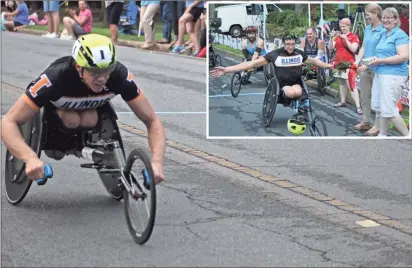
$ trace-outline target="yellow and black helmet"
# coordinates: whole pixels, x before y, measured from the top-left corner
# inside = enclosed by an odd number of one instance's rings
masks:
[[[72,52],[72,56],[76,63],[81,67],[92,69],[100,69],[113,68],[117,61],[116,55],[115,48],[110,38],[102,35],[96,34],[88,34],[78,38],[75,42],[73,46]]]

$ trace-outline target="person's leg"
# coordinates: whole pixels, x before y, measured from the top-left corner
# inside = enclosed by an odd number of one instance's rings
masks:
[[[143,22],[142,20],[145,37],[145,44],[143,48],[147,48],[151,47],[155,44],[155,40],[153,31],[151,26],[150,23],[153,19],[160,7],[160,5],[158,4],[149,4],[146,9],[143,16]]]
[[[167,3],[163,3],[161,7],[161,16],[163,24],[163,38],[160,42],[167,43],[171,42],[170,21],[170,13],[169,8]]]
[[[6,21],[5,20],[4,25],[6,29],[6,30],[10,31],[14,31],[14,29],[16,26],[15,27],[14,21]]]
[[[59,2],[58,0],[51,0],[50,3],[50,8],[53,24],[52,32],[55,34],[50,36],[57,38],[59,35],[60,16],[59,9],[60,9]],[[49,22],[51,21],[50,19]]]
[[[178,30],[179,26],[178,21],[179,23],[179,18],[177,14],[178,12],[178,5],[177,1],[169,1],[167,2],[168,6],[170,15],[170,24],[172,29],[173,27],[174,35],[174,41],[177,41],[178,37]]]
[[[186,30],[186,24],[189,22],[193,20],[193,16],[189,13],[184,13],[179,19],[179,30],[178,41],[177,41],[175,46],[172,51],[174,53],[181,53],[185,50],[184,43],[184,38]]]
[[[69,37],[67,38],[71,38],[75,36],[73,28],[75,23],[75,22],[72,18],[68,17],[64,17],[63,19],[63,23],[65,27],[65,29],[67,30]]]
[[[286,97],[291,99],[295,98],[299,98],[302,94],[302,87],[300,85],[296,84],[297,85],[289,86],[285,86],[283,89],[284,92]]]
[[[80,115],[78,112],[74,111],[68,111],[64,110],[56,109],[56,112],[59,117],[63,123],[66,128],[73,129],[78,128],[80,125]]]
[[[50,7],[50,0],[46,0],[44,1],[43,2],[43,8],[45,13],[45,17],[48,21],[47,27],[49,32],[41,36],[47,37],[50,36],[53,32],[53,22]]]
[[[402,136],[408,136],[409,132],[405,123],[399,113],[397,105],[401,97],[402,91],[406,81],[407,77],[398,76],[392,75],[383,75],[381,80],[382,86],[385,90],[382,91],[380,96],[381,110],[381,120],[380,131],[379,136],[386,136],[388,132],[389,126],[390,121],[392,121],[396,129],[400,132]]]
[[[358,114],[362,114],[363,112],[360,106],[360,102],[358,89],[356,87],[352,90],[350,90],[350,92],[351,96],[354,101],[357,108],[357,112]],[[346,85],[348,89],[350,89],[349,80],[346,80]]]
[[[79,112],[80,118],[80,127],[89,128],[91,128],[97,125],[98,121],[98,114],[96,109],[92,109],[94,110],[88,110]]]
[[[359,80],[360,102],[363,112],[362,121],[353,127],[356,129],[359,130],[368,130],[372,127],[370,127],[371,104],[371,90],[373,78],[373,73],[369,70],[366,71],[359,74],[359,76],[360,82]]]
[[[123,2],[113,2],[108,8],[108,22],[111,35],[111,39],[114,44],[116,44],[118,40],[119,32],[119,30],[118,25],[120,20],[120,16],[124,6]]]

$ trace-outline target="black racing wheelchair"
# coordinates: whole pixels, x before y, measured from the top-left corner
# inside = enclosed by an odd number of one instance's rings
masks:
[[[126,221],[130,232],[135,242],[139,244],[145,244],[151,236],[154,226],[156,210],[156,187],[150,158],[144,150],[139,148],[132,150],[126,159],[125,151],[117,122],[117,116],[110,101],[97,109],[98,113],[98,124],[92,128],[66,129],[52,106],[43,107],[32,119],[19,127],[25,141],[40,157],[42,150],[58,150],[74,156],[92,161],[92,163],[81,164],[81,167],[96,169],[102,183],[111,197],[119,202],[123,198]],[[8,202],[14,205],[19,204],[26,196],[33,182],[27,176],[25,172],[25,162],[15,157],[7,150],[5,161],[5,186]],[[131,216],[134,211],[130,206],[140,202],[144,203],[144,209],[136,209],[136,212],[146,211],[148,215],[146,226],[141,221],[138,227]],[[140,160],[145,168],[140,168],[135,171],[133,167]],[[38,185],[46,185],[47,177],[36,181]],[[136,230],[140,226],[143,230]]]
[[[273,71],[273,76],[272,76],[266,91],[262,108],[262,123],[266,128],[270,125],[274,116],[278,104],[281,104],[285,107],[291,108],[297,112],[297,114],[293,116],[292,120],[307,125],[310,131],[311,136],[328,136],[326,124],[323,120],[313,113],[313,110],[309,96],[309,92],[302,76],[301,79],[301,84],[303,91],[301,98],[291,99],[286,99],[281,95],[282,93],[278,79],[277,80],[276,75]],[[270,65],[274,63],[269,63]]]

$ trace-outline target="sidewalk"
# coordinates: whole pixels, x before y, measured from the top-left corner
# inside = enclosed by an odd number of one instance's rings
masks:
[[[126,40],[119,38],[118,41],[117,46],[122,46],[135,48],[152,53],[158,53],[172,55],[181,56],[194,59],[202,60],[206,60],[206,58],[202,58],[190,56],[185,54],[182,54],[170,53],[172,44],[158,44],[158,50],[151,50],[141,49],[141,48],[144,44],[144,42]],[[16,31],[19,33],[30,34],[35,35],[39,35],[39,36],[47,33],[47,31],[38,30],[32,29],[21,28]]]

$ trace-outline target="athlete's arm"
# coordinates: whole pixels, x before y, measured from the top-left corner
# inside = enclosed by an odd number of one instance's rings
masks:
[[[264,43],[262,39],[258,38],[257,43],[256,51],[254,53],[252,57],[252,60],[254,60],[258,58],[259,56],[259,54],[263,48],[264,47]]]
[[[152,164],[154,169],[156,165],[158,168],[162,169],[157,171],[161,173],[159,174],[154,173],[156,177],[160,175],[162,178],[156,178],[156,183],[163,181],[163,171],[165,150],[166,146],[165,135],[165,131],[163,126],[160,120],[154,112],[152,107],[142,92],[140,92],[139,96],[132,100],[127,102],[127,103],[137,117],[146,125],[148,132],[148,140],[152,153]]]
[[[249,53],[246,48],[246,40],[243,40],[242,43],[242,52],[246,60],[247,59],[249,58]]]
[[[225,67],[225,73],[230,73],[244,71],[248,70],[252,68],[256,68],[264,65],[268,63],[264,57],[263,56],[251,61],[243,62],[239,64],[233,66]]]
[[[24,99],[27,95],[23,95],[11,108],[4,116],[2,119],[1,134],[3,140],[8,150],[16,157],[26,162],[31,158],[37,158],[37,154],[26,144],[22,136],[18,126],[30,121],[30,120],[39,110],[35,109],[26,103]]]
[[[26,173],[29,179],[33,180],[44,177],[44,163],[39,159],[37,155],[26,143],[23,138],[19,129],[19,126],[31,120],[39,110],[29,105],[26,101],[27,96],[23,95],[2,118],[1,133],[2,139],[10,153],[17,158],[22,160],[26,165]]]
[[[319,59],[315,58],[308,57],[304,62],[305,63],[307,63],[315,65],[322,68],[331,68],[332,66],[331,64],[327,63],[324,62]]]
[[[323,58],[322,57],[325,53],[325,48],[323,40],[320,40],[319,38],[318,43],[318,49],[316,58],[319,59]]]

